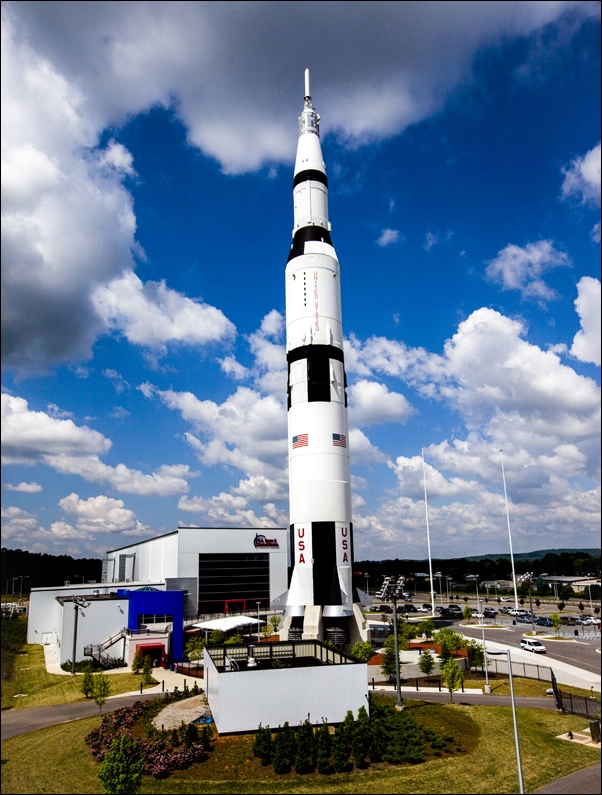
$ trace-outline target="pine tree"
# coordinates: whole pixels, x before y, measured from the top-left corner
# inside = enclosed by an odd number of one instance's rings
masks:
[[[342,724],[335,729],[334,737],[332,743],[332,748],[334,765],[336,772],[346,772],[350,770],[352,766],[349,760],[350,752],[351,748],[347,738],[347,734]]]
[[[198,742],[198,731],[197,726],[193,723],[189,723],[185,729],[184,738],[184,743],[187,748],[190,748],[193,744]]]
[[[212,733],[208,725],[204,725],[202,730],[200,739],[201,745],[204,751],[210,752],[211,748],[211,743]]]
[[[141,650],[137,649],[132,660],[131,669],[134,674],[138,674],[142,668],[143,660]]]
[[[272,760],[272,738],[269,726],[263,727],[260,723],[253,744],[253,752],[255,756],[259,758],[262,766],[268,766]]]
[[[110,751],[106,754],[98,774],[104,793],[132,795],[139,790],[142,780],[142,758],[139,744],[127,735],[123,734],[113,740]]]
[[[273,744],[272,757],[272,761],[275,773],[279,775],[288,773],[291,768],[289,760],[288,751],[287,747],[288,743],[286,733],[284,730],[279,730],[276,734]]]
[[[341,726],[342,731],[346,734],[347,742],[351,745],[354,733],[355,727],[355,721],[352,710],[348,710],[346,714],[345,718]]]
[[[297,747],[295,733],[288,721],[283,724],[282,732],[284,739],[284,746],[286,757],[288,764],[292,767],[295,761],[296,751]]]
[[[144,684],[151,684],[152,680],[152,658],[147,654],[144,658],[142,670],[142,676]]]
[[[418,663],[419,668],[422,673],[426,675],[428,680],[434,668],[435,661],[431,653],[427,650],[423,651],[419,658]]]
[[[371,741],[369,751],[369,757],[372,762],[376,762],[381,761],[386,750],[388,741],[386,732],[382,723],[379,719],[372,718],[370,723],[371,733]]]
[[[331,764],[332,742],[328,724],[323,720],[322,724],[316,732],[315,738],[316,758],[316,766],[319,773],[324,774],[330,773],[331,769]]]
[[[352,749],[355,765],[358,767],[366,767],[366,756],[368,755],[371,743],[371,729],[369,717],[365,707],[362,706],[358,711],[358,716],[353,731],[351,742]]]
[[[295,771],[299,774],[305,774],[313,771],[313,747],[314,741],[313,728],[308,717],[298,728],[296,734],[296,740]]]

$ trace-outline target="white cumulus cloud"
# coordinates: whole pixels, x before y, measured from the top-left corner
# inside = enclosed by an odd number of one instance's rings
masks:
[[[404,395],[396,392],[390,392],[385,384],[362,379],[358,381],[349,388],[350,408],[350,421],[354,424],[362,426],[391,422],[405,423],[415,411]]]
[[[576,198],[584,204],[591,204],[595,206],[600,206],[601,179],[601,144],[599,143],[581,157],[575,158],[567,168],[563,169],[564,178],[562,186],[562,198]]]
[[[599,366],[601,362],[601,284],[599,280],[591,277],[582,277],[577,285],[578,295],[575,304],[576,310],[580,318],[581,328],[575,335],[571,349],[572,354],[582,361],[594,363]]]
[[[14,485],[11,483],[7,483],[3,486],[6,490],[19,492],[26,493],[38,493],[42,491],[43,487],[39,484],[35,482],[21,482],[18,484]]]
[[[103,495],[82,499],[74,492],[59,501],[59,506],[66,514],[76,517],[77,530],[89,533],[122,533],[126,535],[142,535],[150,533],[150,528],[139,522],[133,511],[125,508],[123,500],[110,498]]]
[[[398,242],[399,238],[399,231],[394,229],[384,228],[376,242],[378,246],[385,247],[390,244]]]
[[[558,297],[556,292],[547,285],[542,278],[543,273],[556,267],[570,265],[570,260],[567,254],[555,249],[551,240],[542,240],[535,243],[530,243],[523,247],[512,244],[508,245],[497,254],[496,258],[489,263],[486,269],[487,276],[492,282],[501,284],[503,290],[519,290],[523,299],[548,300]]]

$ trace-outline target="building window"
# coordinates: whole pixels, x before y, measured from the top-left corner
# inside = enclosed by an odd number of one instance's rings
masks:
[[[147,626],[153,624],[162,624],[173,623],[173,615],[161,614],[139,614],[138,619],[138,629],[143,625]]]
[[[200,553],[199,558],[199,581],[198,610],[199,614],[223,612],[231,612],[230,607],[225,603],[232,602],[232,608],[239,610],[255,610],[259,601],[262,607],[269,607],[269,553],[229,554],[225,553],[209,554]]]

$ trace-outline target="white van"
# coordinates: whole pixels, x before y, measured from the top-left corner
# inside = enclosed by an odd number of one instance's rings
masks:
[[[544,645],[539,641],[531,638],[524,638],[524,636],[521,640],[521,649],[522,649],[536,653],[546,653],[546,649]]]

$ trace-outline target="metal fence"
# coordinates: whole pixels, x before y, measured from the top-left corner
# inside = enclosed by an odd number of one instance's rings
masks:
[[[279,660],[306,657],[313,657],[326,664],[357,664],[359,660],[336,649],[331,648],[318,641],[282,641],[242,645],[222,645],[206,647],[216,667],[223,667],[227,657],[236,662],[242,662],[247,660],[249,656],[249,649],[253,647],[253,656],[258,660]]]
[[[590,698],[562,691],[558,686],[555,676],[552,674],[551,681],[557,708],[568,713],[582,716],[592,720],[600,720],[600,702],[595,698]]]
[[[547,666],[541,666],[537,664],[512,661],[512,672],[513,676],[536,679],[541,681],[552,682],[552,669]],[[509,671],[507,660],[488,660],[488,671],[498,674],[508,675]]]

